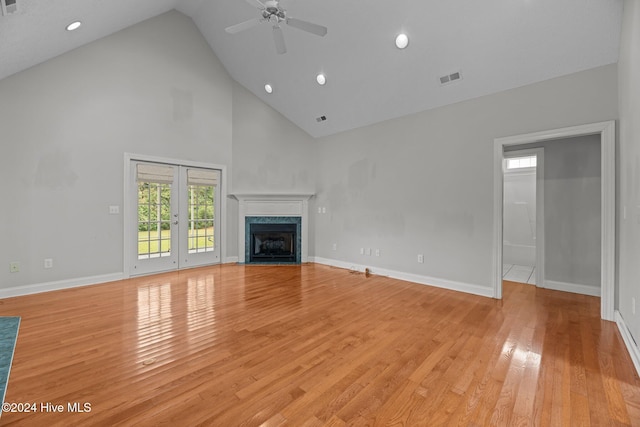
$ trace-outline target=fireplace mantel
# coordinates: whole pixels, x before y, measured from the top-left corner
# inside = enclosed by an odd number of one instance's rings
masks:
[[[238,259],[239,263],[245,263],[245,221],[248,216],[252,217],[261,216],[277,217],[281,216],[285,217],[300,217],[302,222],[301,227],[301,262],[304,263],[308,262],[308,227],[309,209],[308,205],[309,199],[315,195],[309,193],[297,194],[288,193],[274,194],[243,193],[236,193],[229,195],[238,200],[239,204],[238,239]]]

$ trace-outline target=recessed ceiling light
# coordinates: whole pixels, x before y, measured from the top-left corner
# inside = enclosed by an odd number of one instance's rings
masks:
[[[316,79],[318,84],[321,85],[325,85],[326,83],[326,76],[323,74],[321,73],[317,75]]]
[[[396,46],[400,49],[404,49],[408,46],[409,40],[407,35],[403,33],[401,33],[396,37],[395,42]]]
[[[271,94],[273,91],[273,89],[271,85],[269,84],[265,84],[264,88],[267,93]]]
[[[80,21],[76,21],[71,23],[66,27],[66,30],[71,31],[73,31],[79,28],[82,24]]]

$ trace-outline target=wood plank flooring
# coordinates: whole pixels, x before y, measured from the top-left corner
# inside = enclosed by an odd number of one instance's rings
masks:
[[[375,276],[369,276],[313,264],[300,266],[214,266],[43,294],[0,300],[0,315],[23,317],[5,402],[37,404],[36,413],[3,413],[0,425],[49,426],[151,426],[160,425],[175,426],[353,426],[376,425],[411,426],[539,426],[640,426],[640,382],[614,323],[599,320],[600,299],[505,282],[503,301],[499,301]],[[68,403],[89,403],[91,411],[69,412]],[[63,412],[46,412],[46,403],[63,406]]]

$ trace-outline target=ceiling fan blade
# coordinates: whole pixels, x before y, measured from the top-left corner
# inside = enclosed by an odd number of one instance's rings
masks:
[[[286,23],[291,26],[298,29],[320,36],[325,36],[327,33],[327,28],[323,26],[298,19],[294,18],[286,18]]]
[[[276,46],[276,50],[278,54],[282,54],[286,53],[286,47],[284,37],[282,31],[282,29],[278,26],[274,26],[273,29],[273,33],[274,41]]]
[[[266,8],[264,4],[258,0],[246,0],[249,4],[261,10],[263,10]]]
[[[253,27],[261,23],[261,20],[256,18],[256,19],[249,20],[232,26],[226,28],[225,31],[230,34],[235,34]]]

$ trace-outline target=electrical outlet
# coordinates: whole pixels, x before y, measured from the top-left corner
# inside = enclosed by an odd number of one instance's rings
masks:
[[[376,249],[375,252],[375,256],[378,257],[380,256],[380,249]]]
[[[18,262],[10,262],[10,264],[9,269],[10,273],[16,273],[20,271],[20,263]]]
[[[109,214],[114,215],[119,214],[120,212],[120,207],[117,205],[113,205],[109,206]]]
[[[371,248],[366,248],[366,254],[367,256],[371,256],[372,255],[372,251]]]
[[[419,254],[418,253],[417,258],[418,263],[424,263],[424,256],[423,254]]]
[[[49,258],[44,260],[44,268],[47,269],[53,268],[53,259],[52,259]]]
[[[323,208],[319,207],[318,207],[317,211],[318,209],[318,214],[321,214],[322,213],[322,209]]]

